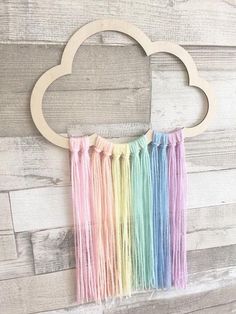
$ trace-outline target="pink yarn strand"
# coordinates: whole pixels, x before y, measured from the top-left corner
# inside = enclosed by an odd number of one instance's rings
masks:
[[[95,293],[94,289],[95,285],[94,280],[94,261],[92,245],[92,232],[90,198],[89,188],[90,186],[89,155],[89,141],[87,137],[82,138],[70,138],[71,160],[71,169],[72,191],[73,211],[74,215],[75,243],[76,268],[77,294],[77,302],[82,303],[90,301],[94,299]]]
[[[91,188],[93,215],[93,242],[95,274],[96,274],[95,282],[96,290],[95,300],[99,302],[106,297],[106,284],[105,261],[105,256],[103,238],[103,229],[102,206],[102,191],[101,178],[102,174],[101,165],[100,151],[97,147],[93,147],[91,155]]]
[[[112,143],[110,143],[99,136],[97,137],[96,146],[101,152],[101,170],[102,200],[102,210],[103,230],[104,252],[105,263],[106,279],[106,296],[115,296],[116,277],[115,246],[115,231],[114,212],[113,189],[111,167],[111,156],[113,147]]]

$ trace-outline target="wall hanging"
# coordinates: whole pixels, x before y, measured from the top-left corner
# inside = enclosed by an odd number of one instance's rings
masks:
[[[147,289],[167,289],[171,287],[182,288],[187,286],[186,236],[186,173],[184,143],[184,138],[200,134],[208,127],[215,110],[215,101],[213,92],[208,82],[199,77],[196,65],[186,50],[174,43],[159,41],[153,42],[138,28],[124,21],[111,19],[93,21],[79,29],[69,40],[64,50],[60,64],[46,71],[36,82],[31,95],[31,112],[34,123],[42,135],[53,144],[70,150],[75,249],[76,266],[77,302],[82,303],[92,301],[100,302],[112,297],[130,296],[132,292]],[[76,51],[87,38],[101,31],[117,31],[130,36],[138,42],[148,56],[162,51],[174,55],[184,63],[189,77],[189,85],[198,87],[205,93],[208,103],[207,113],[202,121],[196,126],[165,133],[150,130],[132,142],[121,144],[114,144],[95,133],[89,136],[68,138],[58,134],[50,128],[43,115],[42,102],[44,94],[51,83],[62,76],[72,73],[72,64]]]

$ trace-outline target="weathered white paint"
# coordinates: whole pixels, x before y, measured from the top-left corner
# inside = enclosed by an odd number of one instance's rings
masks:
[[[8,193],[0,193],[0,261],[4,260],[8,260],[15,259],[17,256],[15,240],[15,237],[13,231],[10,206],[9,197]]]
[[[219,297],[222,303],[229,303],[235,301],[236,273],[235,268],[230,268],[226,269],[220,269],[217,271],[211,271],[190,275],[188,289],[185,291],[172,289],[168,292],[164,291],[148,292],[136,294],[133,297],[119,301],[108,303],[104,309],[104,313],[120,313],[125,314],[127,310],[131,313],[145,310],[148,314],[153,313],[154,308],[158,313],[161,309],[163,314],[169,314],[176,310],[177,312],[185,310],[192,311],[219,304]],[[68,306],[75,306],[75,274],[74,270],[67,270],[48,274],[0,281],[0,310],[6,314],[18,314],[20,308],[22,314],[58,309]],[[195,302],[196,298],[202,302]],[[202,297],[206,295],[209,297]]]
[[[170,71],[152,71],[152,110],[151,117],[152,125],[159,130],[171,130],[176,127],[191,126],[197,124],[203,118],[207,108],[206,100],[204,94],[194,87],[189,87],[187,83],[187,74],[183,71],[178,71],[174,72]],[[236,112],[234,106],[236,80],[236,71],[224,71],[226,72],[218,71],[200,71],[200,75],[210,82],[215,92],[217,101],[216,112],[215,117],[207,130],[218,130],[231,129],[235,128]]]
[[[54,187],[50,188],[29,189],[18,191],[10,192],[12,208],[14,228],[16,232],[53,228],[64,226],[69,226],[73,224],[72,214],[71,191],[70,187]]]
[[[0,193],[0,218],[1,216],[0,223],[0,231],[9,230],[7,231],[12,230],[12,224],[11,215],[10,202],[8,193]]]
[[[31,244],[30,237],[30,233],[26,232],[21,232],[23,233],[17,233],[15,236],[16,240],[17,252],[17,258],[10,260],[5,260],[0,262],[0,280],[8,279],[12,278],[23,277],[34,275],[34,264]]]
[[[13,216],[14,228],[16,232],[27,231],[37,229],[47,229],[65,226],[72,225],[71,187],[46,187],[48,188],[30,189],[10,192],[12,210]],[[222,171],[191,173],[188,176],[188,208],[196,208],[231,203],[236,203],[236,196],[235,192],[236,180],[236,170],[222,170]]]
[[[200,226],[198,231],[196,228],[194,232],[189,231],[187,236],[188,244],[188,269],[189,273],[194,273],[211,269],[215,269],[225,267],[236,266],[236,261],[235,257],[236,251],[236,245],[224,245],[229,242],[229,236],[231,231],[231,236],[230,240],[236,242],[232,234],[232,230],[219,224],[218,229],[216,225],[216,230],[212,229],[210,223],[207,230],[202,230]],[[41,230],[32,233],[31,240],[33,249],[35,273],[38,274],[53,272],[75,267],[73,232],[73,228],[56,228],[54,229]],[[194,215],[188,215],[188,220],[195,219]],[[214,216],[209,216],[209,221],[214,220]],[[208,207],[203,211],[208,213]],[[219,213],[220,211],[220,206],[217,207]],[[218,247],[219,243],[221,243],[222,247]],[[203,248],[207,246],[207,250]],[[202,214],[199,211],[199,216]],[[234,234],[235,232],[236,226],[234,229]],[[228,238],[224,235],[227,234]]]
[[[0,190],[5,191],[39,187],[69,185],[70,184],[69,161],[69,154],[64,150],[52,145],[41,137],[2,137],[0,141],[1,160],[0,167],[1,178],[0,183]],[[224,131],[212,131],[206,132],[200,136],[186,140],[186,150],[187,168],[188,172],[197,172],[219,170],[236,168],[236,130],[228,130]],[[69,130],[70,134],[75,135],[90,134],[95,132],[106,137],[122,136],[123,140],[127,141],[131,138],[126,139],[127,135],[138,136],[143,133],[149,128],[149,124],[132,124],[112,125],[103,125],[99,126],[91,125],[83,125],[74,127]],[[111,138],[110,141],[116,141],[118,138]],[[17,156],[17,164],[16,161],[16,154]]]
[[[211,0],[180,1],[173,1],[163,0],[158,2],[146,1],[142,0],[137,2],[129,1],[124,3],[123,1],[108,2],[103,0],[98,3],[94,0],[90,0],[85,2],[71,2],[69,6],[67,1],[59,1],[54,4],[37,0],[26,2],[20,2],[11,0],[2,4],[2,10],[5,12],[2,27],[6,31],[1,33],[0,40],[23,41],[64,42],[80,27],[91,20],[108,17],[120,18],[133,23],[140,28],[153,40],[170,40],[182,44],[230,46],[236,45],[235,32],[236,32],[235,17],[235,5],[232,1],[215,0],[213,3]],[[105,34],[91,38],[90,42],[94,42],[114,44],[127,42],[127,39],[117,34]]]

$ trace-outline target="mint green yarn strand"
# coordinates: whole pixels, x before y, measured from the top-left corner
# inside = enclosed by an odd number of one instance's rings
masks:
[[[132,251],[133,285],[134,289],[143,289],[145,286],[145,271],[146,267],[145,262],[146,262],[145,255],[145,238],[144,221],[142,184],[142,176],[140,160],[139,155],[140,149],[138,141],[133,141],[135,142],[130,143],[131,163],[131,189],[132,211]]]
[[[144,135],[130,144],[131,158],[131,176],[132,190],[133,216],[133,252],[132,250],[134,270],[133,280],[134,286],[136,288],[146,289],[152,287],[154,283],[154,258],[153,243],[152,200],[152,189],[151,172],[150,159],[148,149],[148,145],[146,141],[146,137]]]
[[[143,204],[144,216],[145,238],[145,244],[146,252],[145,256],[146,260],[145,264],[146,266],[145,272],[146,278],[145,282],[146,282],[145,288],[149,288],[153,287],[154,281],[154,261],[153,238],[153,221],[152,198],[152,186],[151,171],[150,158],[148,148],[145,135],[139,139],[139,143],[141,147],[140,156],[141,167],[143,187]]]

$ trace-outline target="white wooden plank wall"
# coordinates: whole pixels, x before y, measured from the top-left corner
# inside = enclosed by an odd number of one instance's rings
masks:
[[[235,313],[236,309],[236,56],[236,0],[212,0],[108,1],[45,1],[33,0],[23,1],[8,0],[0,2],[0,22],[0,162],[0,314],[15,314],[43,313],[52,314],[79,313],[106,314],[117,313],[176,314],[181,313],[210,314]],[[40,136],[32,122],[29,110],[30,91],[40,75],[49,68],[59,63],[64,46],[69,37],[77,28],[92,20],[106,17],[121,18],[137,25],[153,40],[170,40],[183,45],[193,57],[202,76],[210,82],[215,90],[217,102],[217,114],[206,133],[186,141],[186,155],[189,184],[187,217],[188,221],[187,242],[188,252],[189,286],[185,291],[145,292],[136,294],[132,298],[100,305],[89,304],[78,307],[75,303],[75,268],[68,152],[52,145]],[[119,137],[128,138],[140,135],[151,125],[158,130],[167,131],[177,127],[194,125],[202,119],[206,111],[206,100],[199,90],[187,86],[187,77],[184,67],[175,57],[164,54],[146,57],[141,48],[125,36],[111,32],[104,32],[91,37],[76,54],[72,75],[60,78],[51,85],[44,98],[44,110],[47,121],[57,132],[81,135],[96,132],[115,141]]]

